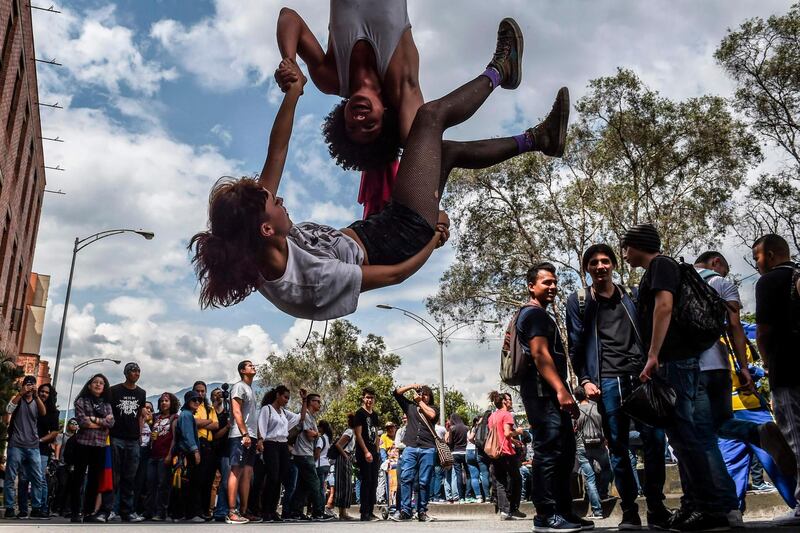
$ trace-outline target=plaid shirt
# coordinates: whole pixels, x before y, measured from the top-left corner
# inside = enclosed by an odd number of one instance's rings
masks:
[[[75,418],[77,419],[80,429],[76,435],[76,442],[80,444],[89,446],[102,447],[106,446],[110,428],[114,426],[114,419],[111,404],[101,399],[96,404],[88,397],[80,398],[75,401]],[[94,416],[102,427],[101,429],[84,427],[91,423],[89,419]]]

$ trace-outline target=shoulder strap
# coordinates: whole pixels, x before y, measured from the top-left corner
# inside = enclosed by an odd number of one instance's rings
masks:
[[[587,296],[588,292],[588,288],[584,287],[577,291],[579,307],[579,317],[583,320],[585,313]]]
[[[430,424],[430,423],[425,416],[419,407],[417,407],[416,411],[427,427],[431,433],[433,437],[437,442],[440,441],[440,440],[437,434]]]

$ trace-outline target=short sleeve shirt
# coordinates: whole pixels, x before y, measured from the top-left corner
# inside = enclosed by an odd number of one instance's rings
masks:
[[[515,455],[516,453],[511,438],[505,438],[505,425],[509,424],[514,428],[514,419],[511,413],[502,409],[497,409],[490,417],[487,424],[496,431],[501,441],[501,453],[504,455]]]
[[[316,437],[310,440],[306,435],[305,430],[318,431],[318,429],[315,417],[309,412],[307,412],[299,434],[296,440],[292,450],[293,455],[300,456],[313,456]]]
[[[255,397],[253,392],[251,386],[241,381],[239,381],[232,386],[230,395],[231,399],[241,399],[241,410],[245,425],[249,436],[255,438],[257,437],[257,417]],[[239,429],[238,424],[233,423],[229,433],[229,438],[244,437]]]
[[[20,398],[17,406],[12,416],[13,420],[9,442],[9,447],[30,448],[39,448],[39,440],[37,424],[39,416],[37,404],[35,398],[28,401],[24,398]]]
[[[784,263],[761,276],[756,285],[756,321],[758,325],[767,325],[771,327],[771,334],[765,347],[769,371],[769,379],[771,387],[795,387],[800,385],[800,338],[792,333],[792,320],[798,320],[800,317],[792,317],[791,298],[791,284],[793,272],[792,263]]]
[[[532,357],[530,349],[530,341],[536,337],[547,337],[548,348],[559,376],[564,384],[567,385],[567,357],[557,325],[552,317],[543,308],[536,306],[530,306],[523,309],[520,313],[516,324],[517,336],[522,345],[523,351],[532,362]],[[529,377],[523,380],[520,387],[522,396],[555,396],[553,389],[539,373],[534,363],[529,366]]]
[[[355,412],[354,427],[361,427],[361,435],[365,445],[372,454],[376,454],[377,450],[375,443],[377,436],[379,421],[377,414],[375,412],[369,413],[362,407]],[[361,450],[359,446],[356,450],[358,454],[361,454]]]
[[[111,437],[127,440],[139,440],[140,436],[139,414],[146,402],[146,395],[145,390],[137,386],[133,389],[129,389],[122,383],[110,387],[109,391],[110,395],[110,400],[115,422],[110,432]]]
[[[276,280],[263,280],[258,290],[280,310],[294,317],[312,320],[325,320],[338,318],[352,313],[356,310],[361,289],[362,273],[361,268],[364,258],[363,252],[355,241],[340,231],[328,226],[307,222],[292,226],[287,238],[288,258],[284,274]]]
[[[642,339],[645,345],[649,348],[652,340],[653,322],[653,316],[656,294],[660,291],[666,291],[672,293],[675,304],[680,291],[681,275],[680,268],[675,260],[667,256],[659,255],[652,260],[640,283],[638,305]],[[680,331],[674,321],[671,321],[659,356],[660,361],[678,360],[698,357],[699,353],[687,352],[682,346]]]
[[[720,296],[726,302],[732,302],[740,305],[741,301],[738,289],[734,283],[723,277],[708,269],[701,269],[698,271],[701,276]],[[700,355],[699,363],[701,371],[718,370],[730,370],[728,348],[720,341]]]

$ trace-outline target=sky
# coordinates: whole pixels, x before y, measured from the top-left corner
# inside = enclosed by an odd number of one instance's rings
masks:
[[[181,389],[195,380],[235,381],[237,361],[248,358],[261,363],[271,350],[284,350],[306,337],[311,323],[284,315],[257,293],[231,309],[199,310],[197,288],[186,248],[190,236],[205,228],[208,191],[218,177],[254,174],[264,165],[267,138],[281,95],[271,78],[280,58],[275,41],[276,18],[283,4],[300,12],[323,45],[327,40],[328,3],[321,0],[119,0],[77,0],[55,6],[61,15],[33,10],[36,57],[56,60],[62,67],[38,63],[40,102],[60,104],[64,109],[41,108],[43,136],[63,138],[64,143],[44,142],[46,166],[60,166],[64,171],[47,171],[47,188],[67,194],[45,194],[33,271],[52,276],[41,357],[54,363],[74,239],[112,228],[144,229],[156,233],[150,242],[134,234],[114,235],[78,253],[60,372],[62,406],[73,365],[96,356],[140,362],[141,384],[150,394]],[[584,94],[589,80],[614,73],[618,66],[633,69],[648,86],[675,100],[707,94],[732,95],[732,85],[712,57],[727,29],[750,17],[786,13],[789,1],[639,1],[408,0],[409,15],[420,56],[420,83],[426,99],[435,99],[483,71],[494,48],[497,20],[513,15],[526,34],[522,84],[516,91],[497,91],[470,121],[447,132],[447,138],[462,140],[520,133],[548,111],[558,87],[568,85],[574,102]],[[318,93],[309,82],[300,102],[281,191],[293,221],[311,220],[342,228],[360,217],[357,173],[342,171],[331,162],[319,131],[322,119],[339,99]],[[455,257],[448,244],[405,284],[363,294],[357,312],[347,318],[366,333],[379,334],[404,360],[394,377],[400,382],[438,382],[438,348],[427,332],[399,312],[376,309],[379,302],[402,307],[427,317],[423,299],[435,293],[441,276]],[[482,345],[466,327],[445,348],[445,381],[480,403],[498,382],[499,332]],[[122,380],[122,367],[105,362],[79,371],[74,380],[81,385],[95,371],[105,371],[112,383]],[[740,259],[748,251],[726,245],[734,272],[746,277],[754,272]],[[752,287],[743,287],[745,309],[752,308]]]

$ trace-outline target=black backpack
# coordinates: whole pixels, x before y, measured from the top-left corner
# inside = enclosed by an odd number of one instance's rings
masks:
[[[487,409],[483,414],[479,422],[476,427],[474,437],[474,443],[479,454],[483,454],[485,445],[488,435],[488,420],[493,411]]]
[[[699,353],[712,347],[725,332],[728,308],[727,304],[697,271],[693,265],[682,261],[678,264],[680,271],[680,287],[673,306],[672,318],[680,332],[683,346],[688,349]]]
[[[596,406],[592,403],[590,405],[588,413],[581,413],[585,418],[581,431],[582,439],[585,447],[598,447],[603,444],[604,438],[602,427],[598,426],[591,415]]]
[[[792,276],[789,288],[790,298],[790,311],[791,333],[795,336],[800,336],[800,265],[793,264],[791,265],[781,265],[776,268],[787,268],[792,270]]]

